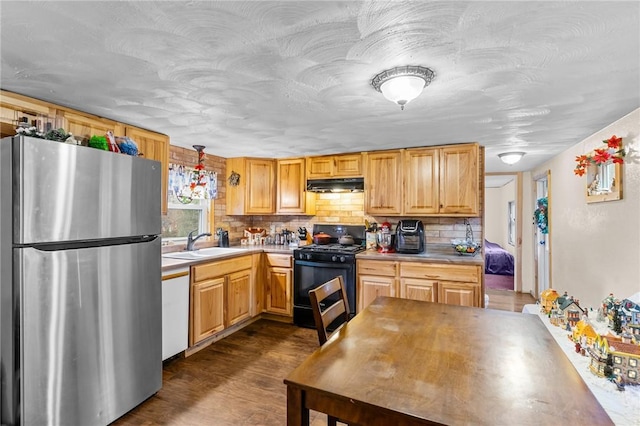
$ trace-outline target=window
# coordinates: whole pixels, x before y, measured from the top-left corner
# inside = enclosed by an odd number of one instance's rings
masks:
[[[515,246],[516,221],[516,212],[515,201],[509,201],[508,204],[508,244]]]
[[[638,363],[637,359],[631,358],[629,360],[629,366],[633,367],[637,367]]]
[[[628,377],[631,379],[635,379],[637,376],[637,372],[634,370],[629,370],[628,373]]]
[[[622,358],[619,356],[615,356],[613,357],[614,359],[614,363],[617,364],[622,364]]]
[[[162,238],[165,240],[176,240],[186,238],[190,231],[194,231],[198,234],[205,232],[210,232],[211,226],[209,223],[209,209],[212,203],[210,200],[193,200],[190,204],[168,203],[168,214],[162,218]]]

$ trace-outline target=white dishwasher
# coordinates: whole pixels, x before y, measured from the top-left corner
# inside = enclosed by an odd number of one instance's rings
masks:
[[[188,343],[189,297],[189,268],[185,267],[164,272],[162,278],[162,359],[164,360],[178,353],[187,349]]]

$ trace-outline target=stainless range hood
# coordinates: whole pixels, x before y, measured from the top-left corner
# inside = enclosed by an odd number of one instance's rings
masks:
[[[364,192],[364,178],[339,178],[337,179],[307,179],[307,191],[319,193],[334,192]]]

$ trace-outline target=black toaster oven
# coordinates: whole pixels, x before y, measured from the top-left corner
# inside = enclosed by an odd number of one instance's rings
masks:
[[[418,220],[400,220],[396,226],[395,247],[395,251],[398,253],[417,254],[425,252],[425,242],[424,227],[422,221]]]

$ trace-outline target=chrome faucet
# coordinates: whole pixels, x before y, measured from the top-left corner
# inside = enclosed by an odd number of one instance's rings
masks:
[[[200,238],[206,236],[210,236],[213,234],[209,233],[203,233],[193,237],[193,234],[198,231],[194,231],[196,230],[189,232],[187,239],[187,244],[185,250],[188,251],[193,251],[194,249],[194,243]]]

